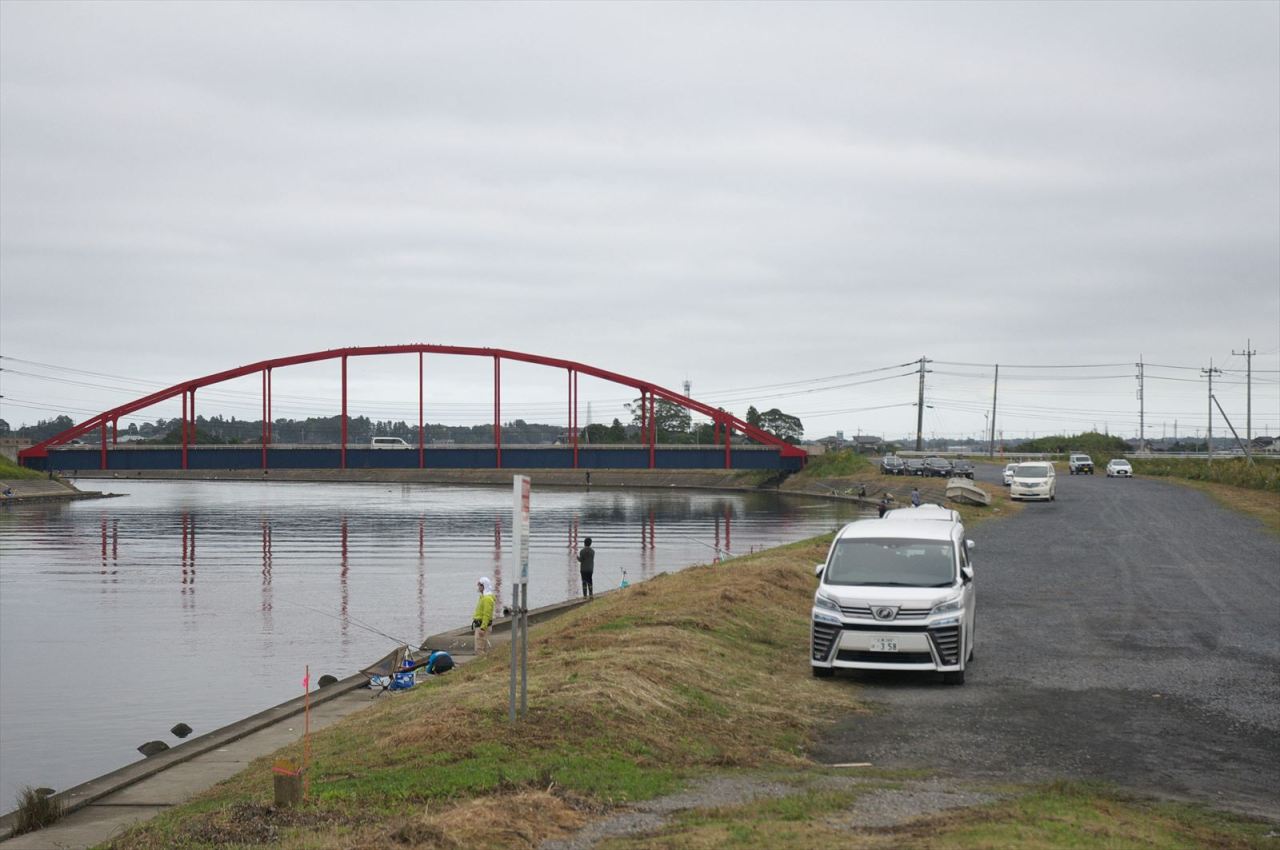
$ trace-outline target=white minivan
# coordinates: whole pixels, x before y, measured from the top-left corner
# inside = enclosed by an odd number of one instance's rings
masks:
[[[1040,499],[1050,501],[1056,500],[1056,472],[1052,463],[1045,461],[1020,462],[1014,469],[1011,481],[1010,499],[1015,500]]]
[[[975,602],[974,572],[969,560],[972,541],[967,541],[958,513],[933,505],[890,511],[882,518],[849,523],[836,535],[825,562],[816,567],[819,583],[811,613],[811,670],[815,677],[829,677],[838,669],[940,671],[946,684],[964,684],[966,665],[973,655]]]

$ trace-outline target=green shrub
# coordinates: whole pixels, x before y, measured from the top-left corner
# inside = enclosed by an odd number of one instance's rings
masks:
[[[851,450],[834,451],[809,458],[801,476],[809,478],[833,478],[850,476],[868,472],[873,466],[867,457],[857,454]]]
[[[18,835],[37,830],[49,825],[61,818],[63,811],[61,803],[48,793],[48,789],[37,789],[27,786],[18,791],[16,819],[12,835]]]
[[[1211,464],[1206,459],[1186,458],[1152,458],[1131,460],[1135,473],[1149,476],[1172,477],[1225,484],[1250,489],[1280,492],[1280,462],[1261,461],[1251,466],[1246,458],[1214,459]]]
[[[1129,449],[1128,443],[1121,438],[1096,432],[1085,432],[1071,436],[1053,435],[1025,441],[1007,450],[1015,452],[1064,454],[1071,452],[1082,452],[1090,455],[1096,463],[1103,463],[1115,456],[1123,456]]]
[[[20,466],[17,463],[5,456],[0,455],[0,480],[20,480],[41,478],[45,475],[40,472]]]

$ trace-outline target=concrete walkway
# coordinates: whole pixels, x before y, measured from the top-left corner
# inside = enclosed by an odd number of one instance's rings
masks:
[[[12,490],[12,495],[0,497],[4,501],[21,501],[41,499],[59,499],[96,497],[103,494],[92,492],[84,492],[58,479],[36,478],[34,479],[22,479],[0,480],[0,494],[7,490]]]
[[[3,850],[79,850],[104,843],[128,827],[151,818],[186,801],[246,768],[251,762],[299,740],[303,733],[304,698],[299,697],[55,795],[68,813],[58,823],[38,831],[0,841]],[[375,699],[387,699],[366,688],[367,677],[357,674],[311,694],[311,729],[317,731],[374,704]],[[422,646],[450,651],[459,665],[474,660],[471,631],[464,628],[434,635],[423,641]],[[530,626],[556,617],[581,605],[584,600],[576,599],[529,611]],[[510,619],[495,620],[492,636],[493,654],[504,659],[509,652]],[[0,835],[9,835],[15,818],[12,812],[0,817]]]

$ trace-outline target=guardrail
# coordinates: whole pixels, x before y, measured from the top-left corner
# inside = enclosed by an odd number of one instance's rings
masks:
[[[1124,454],[1126,458],[1149,460],[1185,458],[1190,459],[1208,459],[1208,452],[1133,452]],[[1255,461],[1280,461],[1280,453],[1256,451],[1251,454]],[[1242,459],[1247,456],[1242,452],[1234,452],[1214,451],[1212,457],[1219,460]]]
[[[130,441],[107,445],[109,450],[171,451],[182,447],[178,443],[144,443]],[[213,450],[259,450],[263,445],[258,442],[240,443],[189,443],[188,449]],[[453,450],[495,450],[495,443],[451,443],[427,443],[425,449],[434,451]],[[273,449],[339,450],[343,447],[341,443],[269,443],[266,448]],[[624,450],[647,449],[649,445],[640,443],[618,444],[593,444],[579,442],[579,450]],[[723,444],[690,444],[657,442],[657,447],[663,450],[723,450]],[[571,449],[571,444],[559,443],[520,444],[503,442],[502,450],[529,449]],[[397,446],[372,446],[368,443],[346,443],[347,450],[374,449],[381,451],[417,451],[417,445]],[[96,444],[65,444],[48,449],[61,452],[76,451],[99,453],[102,447]],[[731,451],[777,451],[775,447],[749,442],[738,442],[734,440]]]

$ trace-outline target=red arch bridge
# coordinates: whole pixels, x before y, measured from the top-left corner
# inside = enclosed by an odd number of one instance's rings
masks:
[[[262,361],[183,382],[98,414],[22,452],[18,456],[24,466],[47,471],[100,470],[157,470],[439,468],[583,469],[800,469],[806,457],[805,451],[724,411],[647,381],[572,361],[501,349],[422,344],[342,348]],[[418,446],[392,452],[348,444],[348,359],[390,355],[418,355]],[[493,443],[484,445],[429,445],[425,442],[423,361],[427,354],[486,358],[493,362]],[[272,376],[275,369],[327,360],[339,361],[341,373],[341,443],[334,445],[280,445],[272,441]],[[501,370],[504,361],[518,361],[566,371],[569,442],[562,445],[502,445]],[[260,373],[262,389],[262,431],[260,444],[202,445],[195,442],[196,403],[198,390]],[[641,395],[640,445],[579,444],[578,375],[586,375],[631,388]],[[182,400],[180,445],[142,446],[118,442],[118,422],[123,417],[180,396]],[[714,445],[659,445],[655,415],[657,400],[665,400],[712,419]],[[733,434],[747,438],[734,443]]]

